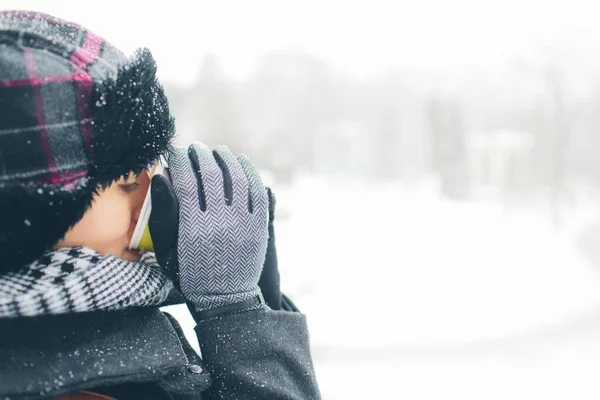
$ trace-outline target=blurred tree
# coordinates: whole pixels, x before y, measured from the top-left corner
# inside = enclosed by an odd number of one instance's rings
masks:
[[[181,135],[185,135],[187,140],[199,140],[210,146],[225,144],[236,154],[242,151],[247,145],[241,128],[240,119],[241,115],[238,104],[234,85],[225,75],[217,56],[209,53],[205,58],[201,66],[197,82],[191,89],[185,106],[186,121],[186,131]]]
[[[569,176],[567,158],[570,145],[569,129],[570,125],[570,120],[566,106],[564,74],[565,70],[555,63],[549,69],[547,75],[548,85],[552,103],[553,128],[552,133],[552,171],[551,180],[552,184],[551,203],[551,207],[553,220],[556,225],[560,226],[562,222],[560,211],[560,197],[568,192],[568,184]]]
[[[588,179],[594,182],[597,187],[600,187],[600,113],[597,111],[600,110],[600,78],[598,78],[593,94],[585,106],[586,112],[584,117],[582,118],[585,122],[581,133],[582,137],[580,148],[578,150],[579,157],[575,160],[579,163],[580,172]],[[581,108],[585,108],[583,104]]]
[[[401,164],[400,141],[401,137],[400,126],[400,112],[393,109],[382,110],[377,122],[375,130],[372,134],[373,146],[374,155],[372,159],[373,163],[373,171],[375,179],[394,180],[401,176]]]
[[[433,97],[429,102],[427,109],[431,137],[432,169],[440,177],[442,194],[446,197],[453,199],[464,199],[468,196],[469,190],[467,163],[466,135],[461,111],[456,101],[438,99]]]
[[[244,113],[244,124],[252,141],[251,147],[264,156],[260,163],[271,169],[280,180],[288,180],[292,178],[294,171],[300,168],[312,169],[314,164],[314,137],[320,124],[333,118],[337,100],[333,83],[326,65],[320,60],[303,52],[290,50],[268,53],[259,59],[255,72],[246,86],[242,98]]]

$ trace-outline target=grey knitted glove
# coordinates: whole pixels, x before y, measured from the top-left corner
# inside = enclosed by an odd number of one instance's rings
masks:
[[[153,209],[150,221],[150,229],[159,263],[168,271],[185,298],[193,314],[200,319],[226,312],[265,307],[258,284],[265,257],[268,237],[268,195],[259,175],[250,161],[243,155],[236,157],[225,147],[217,147],[212,151],[202,143],[194,142],[188,149],[176,148],[167,156],[173,187],[161,176],[154,176],[152,183],[152,203]],[[178,219],[177,235],[172,234]],[[178,206],[178,213],[172,210]]]

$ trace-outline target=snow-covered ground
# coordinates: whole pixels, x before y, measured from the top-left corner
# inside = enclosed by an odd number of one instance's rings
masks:
[[[381,399],[428,399],[432,398],[481,399],[525,399],[600,398],[600,388],[595,379],[600,367],[600,272],[582,256],[572,240],[585,222],[596,217],[596,207],[571,211],[562,230],[554,228],[545,208],[509,209],[490,202],[454,202],[441,199],[431,186],[406,187],[392,184],[375,186],[354,183],[336,184],[323,179],[305,178],[289,189],[277,191],[280,215],[276,227],[283,289],[309,317],[315,364],[324,399],[376,398]],[[187,333],[193,337],[193,324],[184,308],[170,309],[183,323]]]

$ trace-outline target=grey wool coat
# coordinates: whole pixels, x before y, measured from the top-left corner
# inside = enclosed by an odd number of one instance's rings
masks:
[[[87,313],[0,320],[0,399],[36,399],[49,398],[81,390],[89,390],[115,397],[119,400],[138,399],[163,399],[182,400],[205,399],[320,399],[309,348],[308,334],[305,317],[297,312],[266,310],[247,311],[200,322],[195,329],[200,346],[202,358],[190,346],[175,319],[157,308],[135,308],[116,312],[95,311]]]

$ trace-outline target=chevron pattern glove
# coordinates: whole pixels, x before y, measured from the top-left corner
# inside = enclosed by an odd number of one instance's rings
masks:
[[[211,151],[205,144],[194,142],[188,149],[176,148],[168,154],[167,159],[172,180],[172,187],[163,176],[156,175],[152,181],[152,213],[150,219],[150,229],[159,263],[166,269],[184,296],[192,314],[198,315],[214,309],[236,309],[234,305],[247,304],[254,298],[261,297],[258,283],[265,258],[268,235],[268,195],[259,175],[250,161],[243,155],[236,157],[226,147],[220,146]],[[261,303],[253,308],[265,307]]]

